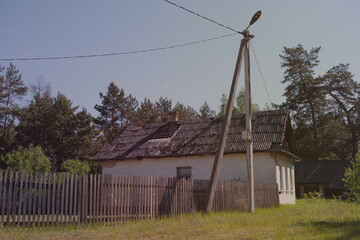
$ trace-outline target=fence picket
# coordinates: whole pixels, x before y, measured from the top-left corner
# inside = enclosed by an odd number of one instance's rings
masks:
[[[81,213],[82,203],[82,188],[83,176],[81,175],[77,175],[78,177],[78,181],[76,185],[78,190],[76,194],[77,194],[77,208],[76,210],[77,214],[77,218],[76,223],[79,224],[81,223],[82,217]]]
[[[24,196],[23,200],[22,217],[22,224],[27,224],[28,218],[27,211],[27,207],[29,199],[28,194],[29,196],[28,189],[28,184],[29,184],[28,180],[29,176],[28,172],[25,172],[24,187]],[[20,212],[19,213],[20,215]]]
[[[17,187],[18,183],[18,172],[15,172],[15,180],[13,181],[14,185],[13,190],[14,194],[13,195],[12,212],[12,225],[15,225],[16,221],[16,208],[17,196],[18,190],[17,192],[18,185]]]
[[[6,220],[8,226],[10,223],[11,210],[12,200],[13,178],[13,173],[14,172],[10,171],[9,178],[9,188],[8,192],[7,196],[8,195],[7,209],[7,213]]]
[[[100,196],[101,186],[101,182],[102,176],[100,175],[96,175],[96,182],[97,186],[96,191],[96,220],[99,221],[100,209]]]
[[[77,223],[78,215],[77,217],[78,200],[78,175],[76,174],[74,174],[74,187],[73,196],[74,194],[73,199],[73,211],[72,216],[73,214],[73,219],[72,223],[75,224]]]
[[[0,214],[1,214],[0,218],[1,226],[3,226],[4,225],[3,220],[4,211],[2,207],[3,206],[5,206],[6,192],[6,185],[4,184],[5,180],[3,177],[4,173],[4,171],[0,170]]]
[[[42,197],[41,199],[42,193],[42,187],[43,183],[42,185],[43,179],[43,173],[39,173],[38,185],[38,187],[39,185],[38,190],[39,188],[38,193],[36,197],[37,197],[37,225],[39,228],[41,221],[41,215],[42,201]]]

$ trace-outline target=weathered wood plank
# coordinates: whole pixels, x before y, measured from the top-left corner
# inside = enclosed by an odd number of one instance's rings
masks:
[[[32,205],[33,198],[33,194],[34,188],[33,184],[34,180],[34,176],[32,172],[30,174],[29,181],[29,185],[28,202],[28,211],[27,216],[28,220],[27,225],[31,225],[32,221],[32,209],[33,203]]]
[[[83,199],[82,201],[83,194],[82,196],[83,187],[82,189],[83,181],[83,177],[82,175],[78,175],[78,181],[77,186],[78,190],[77,195],[77,224],[80,224],[81,222],[82,214],[81,210],[82,212]]]
[[[4,208],[1,206],[5,206],[6,196],[6,187],[5,180],[4,173],[5,175],[4,171],[0,170],[0,200],[1,198],[0,207],[0,218],[1,226],[4,226],[4,214],[5,216]]]
[[[83,181],[82,182],[82,201],[81,216],[81,221],[82,223],[86,223],[87,217],[86,207],[87,205],[87,191],[86,187],[87,181],[87,176],[86,174],[82,176]]]
[[[110,216],[111,214],[111,218],[110,222],[113,223],[114,221],[114,175],[111,175],[111,179],[110,177],[111,181],[110,183],[111,189],[111,194],[110,203],[111,203],[110,207],[111,211]]]
[[[70,178],[69,173],[65,173],[65,179],[64,177],[65,185],[65,200],[64,198],[65,203],[63,204],[65,204],[64,209],[64,223],[66,224],[68,223],[69,211],[68,213],[69,207],[69,180]]]
[[[99,221],[103,221],[102,216],[103,218],[104,212],[104,175],[102,175],[100,180],[100,184],[101,188],[99,194],[100,205],[99,206]]]
[[[96,183],[97,187],[96,192],[96,208],[95,206],[96,212],[96,218],[97,216],[96,220],[99,221],[100,207],[100,198],[101,184],[101,180],[102,176],[100,175],[96,175]]]
[[[37,219],[36,223],[38,227],[40,226],[41,222],[41,218],[42,202],[42,197],[41,199],[42,194],[43,178],[43,173],[39,173],[38,178],[38,192],[36,197],[37,199]]]
[[[70,180],[69,178],[70,183],[69,188],[69,210],[68,208],[69,222],[72,223],[73,223],[74,219],[73,211],[74,197],[74,174],[70,174]]]
[[[92,222],[93,220],[93,202],[94,204],[93,197],[93,176],[91,173],[89,176],[89,217],[88,215],[89,219],[89,222]]]
[[[37,210],[38,205],[38,201],[39,187],[39,173],[37,172],[35,173],[34,182],[34,187],[32,196],[33,200],[32,215],[32,222],[30,222],[34,225],[36,225],[37,221],[37,216],[38,208]]]
[[[121,176],[119,175],[115,176],[117,177],[117,187],[116,185],[117,193],[117,198],[116,213],[116,217],[117,215],[116,220],[117,222],[121,220],[121,215],[120,211],[121,207]]]
[[[15,178],[13,183],[14,183],[13,191],[13,195],[12,210],[12,224],[15,225],[17,221],[16,216],[17,218],[16,213],[18,197],[18,172],[15,172]]]
[[[65,189],[66,177],[66,173],[62,173],[61,189],[61,193],[60,197],[61,195],[60,214],[60,225],[63,225],[64,223],[64,219],[65,211],[64,213],[65,207]]]
[[[136,219],[143,219],[144,217],[146,205],[146,195],[144,186],[146,183],[146,177],[144,178],[137,177],[137,186],[138,184],[137,193],[137,201],[135,215],[136,215]]]
[[[22,211],[22,207],[24,198],[23,193],[24,195],[23,191],[24,177],[24,172],[22,171],[20,171],[20,175],[19,188],[18,207],[17,216],[17,223],[19,226],[22,222],[23,221],[21,213]]]
[[[46,201],[47,203],[46,216],[47,214],[46,218],[47,220],[46,225],[49,226],[50,226],[51,222],[50,223],[51,211],[51,185],[52,187],[51,182],[51,173],[47,173],[47,186]]]
[[[132,178],[131,176],[127,176],[127,195],[126,212],[126,220],[130,220],[130,207],[131,191],[131,184]]]
[[[26,225],[29,220],[27,214],[27,209],[29,198],[28,186],[29,182],[29,174],[30,173],[26,172],[24,174],[24,195],[22,213],[22,224]]]
[[[63,174],[59,173],[57,175],[57,182],[56,199],[56,205],[55,210],[56,208],[56,225],[61,225],[61,195],[62,179],[62,175]]]
[[[78,212],[78,185],[79,179],[77,174],[75,174],[74,177],[74,181],[73,202],[73,224],[76,224],[79,217],[77,214]]]
[[[6,222],[8,226],[11,222],[11,209],[12,203],[13,187],[13,173],[11,170],[9,173],[9,183],[8,194],[7,209]]]

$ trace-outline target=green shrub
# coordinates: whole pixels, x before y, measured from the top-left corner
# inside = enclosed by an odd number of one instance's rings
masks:
[[[42,172],[49,172],[51,168],[51,164],[50,160],[42,151],[41,146],[34,147],[31,145],[27,148],[20,147],[16,150],[14,150],[4,156],[1,156],[1,160],[2,164],[1,165],[5,167],[6,165],[6,169],[14,171]]]
[[[355,157],[354,161],[352,161],[350,166],[346,169],[343,180],[345,188],[349,191],[349,199],[354,200],[360,202],[360,142],[358,145],[358,151]]]
[[[74,174],[85,174],[89,173],[91,169],[90,168],[89,164],[86,162],[81,161],[77,159],[69,159],[65,161],[64,161],[61,166],[65,172],[68,172]]]
[[[304,193],[304,198],[309,199],[319,199],[323,198],[323,195],[319,192],[315,190],[312,192]]]

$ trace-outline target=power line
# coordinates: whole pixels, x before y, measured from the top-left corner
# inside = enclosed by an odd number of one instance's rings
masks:
[[[199,14],[182,6],[179,5],[168,0],[164,0],[164,1],[173,5],[186,11],[202,18],[206,20],[216,24],[222,27],[230,30],[236,33],[244,35],[244,33],[227,26],[209,18]]]
[[[21,58],[4,58],[0,59],[0,61],[27,61],[46,60],[50,60],[71,59],[90,58],[101,57],[105,57],[123,55],[127,55],[134,54],[151,52],[170,49],[187,46],[202,43],[219,39],[231,36],[237,35],[239,33],[231,33],[233,34],[229,34],[216,37],[212,38],[205,39],[197,41],[190,42],[182,44],[168,46],[156,48],[147,49],[131,51],[118,52],[112,53],[96,54],[84,55],[66,56],[44,57]]]
[[[250,42],[251,47],[254,54],[257,65],[261,76],[262,81],[264,85],[267,95],[271,105],[273,105],[273,102],[272,102],[267,88],[262,72],[257,58],[252,42]]]

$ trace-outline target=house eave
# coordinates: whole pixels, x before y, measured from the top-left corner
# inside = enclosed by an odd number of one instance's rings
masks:
[[[214,157],[216,153],[212,152],[202,152],[204,153],[184,154],[172,154],[157,156],[144,156],[133,158],[111,158],[93,159],[93,161],[99,161],[97,162],[108,161],[118,161],[133,160],[152,159],[173,158],[192,157],[196,157],[214,155]],[[300,161],[300,158],[294,154],[284,150],[263,150],[261,151],[254,151],[254,153],[278,153],[286,156],[289,157],[295,161]],[[237,154],[246,154],[246,151],[237,151],[235,152],[228,152],[224,153],[224,155]]]

